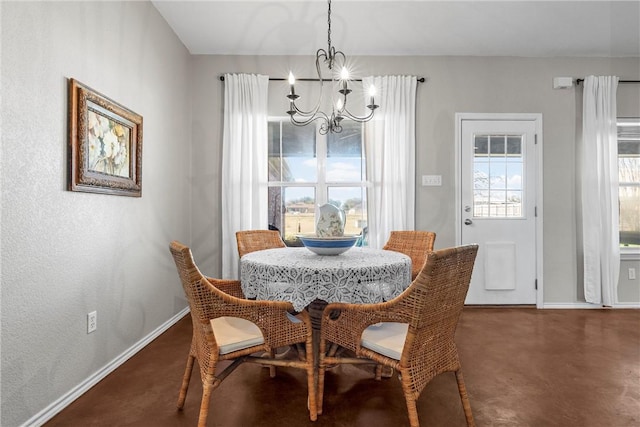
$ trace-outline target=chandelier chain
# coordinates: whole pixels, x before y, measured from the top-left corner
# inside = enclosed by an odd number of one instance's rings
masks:
[[[328,34],[328,43],[329,53],[331,50],[331,0],[328,0]]]

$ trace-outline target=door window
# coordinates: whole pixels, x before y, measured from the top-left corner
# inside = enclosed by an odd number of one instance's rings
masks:
[[[473,218],[523,218],[523,166],[524,162],[523,135],[516,135],[476,134],[474,138],[473,174]]]

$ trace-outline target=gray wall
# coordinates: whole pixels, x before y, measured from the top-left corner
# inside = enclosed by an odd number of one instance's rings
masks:
[[[427,82],[418,86],[416,179],[425,174],[443,175],[442,187],[416,187],[416,228],[432,230],[437,233],[436,248],[455,245],[455,151],[454,118],[456,112],[499,113],[543,113],[544,164],[544,303],[572,304],[584,302],[578,268],[580,254],[576,241],[575,177],[576,171],[575,147],[576,129],[580,124],[582,87],[555,91],[552,86],[553,76],[615,75],[629,79],[638,79],[640,75],[640,60],[636,58],[521,58],[483,57],[359,57],[351,58],[360,72],[373,75],[396,74],[411,74],[425,77]],[[241,56],[196,56],[193,63],[194,91],[193,102],[194,152],[201,153],[201,168],[194,168],[194,181],[197,189],[205,189],[213,185],[214,191],[199,199],[205,218],[194,217],[194,235],[199,236],[209,271],[220,271],[220,210],[217,202],[220,198],[219,176],[222,133],[222,113],[224,85],[217,77],[228,72],[246,72],[266,74],[275,77],[286,77],[290,69],[295,69],[298,77],[313,77],[313,57]],[[619,115],[640,117],[640,85],[621,85],[618,91]],[[622,267],[619,299],[624,302],[640,304],[640,280],[626,281],[628,265],[640,265],[639,261],[624,261]],[[283,115],[287,105],[284,96],[287,82],[270,82],[270,115]]]
[[[154,7],[146,2],[1,2],[2,165],[1,240],[2,315],[2,411],[1,426],[18,426],[64,395],[187,306],[167,247],[171,238],[190,243],[191,86],[189,81],[190,55]],[[66,191],[67,137],[67,80],[71,76],[144,116],[142,199]],[[97,309],[97,332],[86,333],[86,314]]]

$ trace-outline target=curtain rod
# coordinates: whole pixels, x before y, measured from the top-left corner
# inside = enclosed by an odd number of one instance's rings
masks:
[[[320,79],[316,78],[296,78],[296,81],[320,81]],[[286,81],[289,79],[285,78],[269,78],[269,81]],[[423,83],[425,82],[425,78],[424,77],[420,77],[416,79],[419,83]],[[225,81],[225,79],[223,75],[218,77],[220,81]],[[361,79],[355,79],[351,81],[355,81],[360,82],[363,80]],[[334,81],[331,79],[322,79],[322,81]]]
[[[630,83],[628,84],[640,83],[640,80],[619,80],[618,83]],[[584,80],[585,79],[576,79],[576,83],[577,85],[581,84]]]

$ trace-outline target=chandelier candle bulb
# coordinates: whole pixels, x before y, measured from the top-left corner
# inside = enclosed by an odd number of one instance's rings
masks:
[[[290,85],[290,93],[288,97],[289,99],[293,100],[299,97],[295,95],[295,88],[294,90],[295,78],[291,71],[289,74],[288,81]],[[293,108],[290,109],[293,110]]]
[[[371,98],[369,101],[369,105],[366,106],[371,110],[374,110],[379,107],[376,104],[375,96],[376,94],[376,88],[374,85],[370,85],[372,86],[369,86],[369,95]]]

